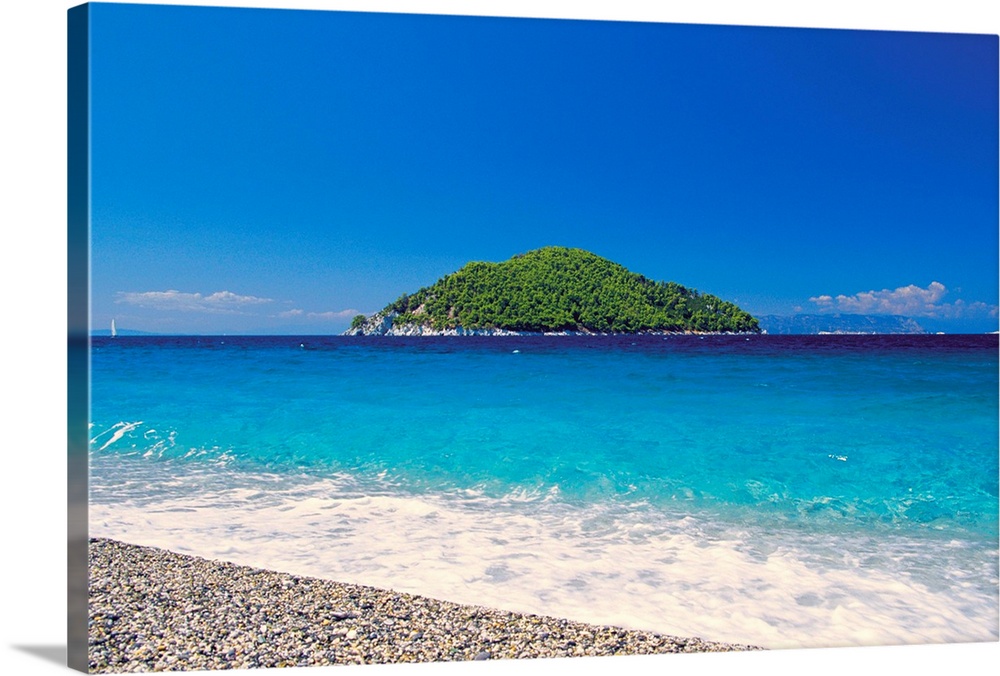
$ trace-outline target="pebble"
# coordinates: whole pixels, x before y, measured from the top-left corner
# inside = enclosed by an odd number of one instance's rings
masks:
[[[754,646],[722,643],[576,622],[564,619],[464,605],[371,587],[303,577],[183,555],[160,549],[93,537],[89,547],[89,669],[92,674],[163,670],[188,670],[447,661],[756,650]]]

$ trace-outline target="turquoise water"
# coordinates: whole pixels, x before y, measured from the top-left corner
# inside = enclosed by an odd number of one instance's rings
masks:
[[[120,337],[92,342],[91,531],[214,555],[255,551],[260,565],[373,583],[459,600],[470,594],[479,602],[553,614],[596,613],[591,619],[778,647],[997,639],[998,355],[996,336],[721,336],[569,337],[527,338]]]

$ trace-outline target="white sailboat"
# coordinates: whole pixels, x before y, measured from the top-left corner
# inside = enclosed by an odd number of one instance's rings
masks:
[[[117,333],[115,320],[114,317],[111,321],[111,337],[113,338],[117,336]]]

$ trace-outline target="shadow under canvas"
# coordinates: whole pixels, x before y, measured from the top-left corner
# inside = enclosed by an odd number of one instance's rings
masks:
[[[32,655],[40,659],[63,666],[66,665],[67,655],[67,646],[64,644],[48,644],[46,645],[12,645],[13,648],[27,654]]]

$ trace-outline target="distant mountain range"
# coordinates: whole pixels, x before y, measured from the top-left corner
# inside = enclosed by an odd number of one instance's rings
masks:
[[[893,315],[827,314],[798,314],[789,316],[767,315],[758,317],[760,328],[770,334],[811,334],[832,333],[855,334],[921,334],[930,332],[911,317]]]
[[[795,315],[762,315],[757,317],[760,329],[771,335],[794,334],[819,334],[823,333],[842,334],[921,334],[934,333],[940,327],[923,325],[912,317],[900,316],[845,314],[799,314]],[[162,335],[153,332],[125,329],[118,329],[118,336],[143,336]],[[101,337],[110,337],[110,329],[93,330],[90,336]],[[315,330],[305,330],[294,335],[311,335],[316,334]],[[269,331],[261,330],[258,335],[267,335]],[[983,331],[967,331],[971,333],[980,333]]]

